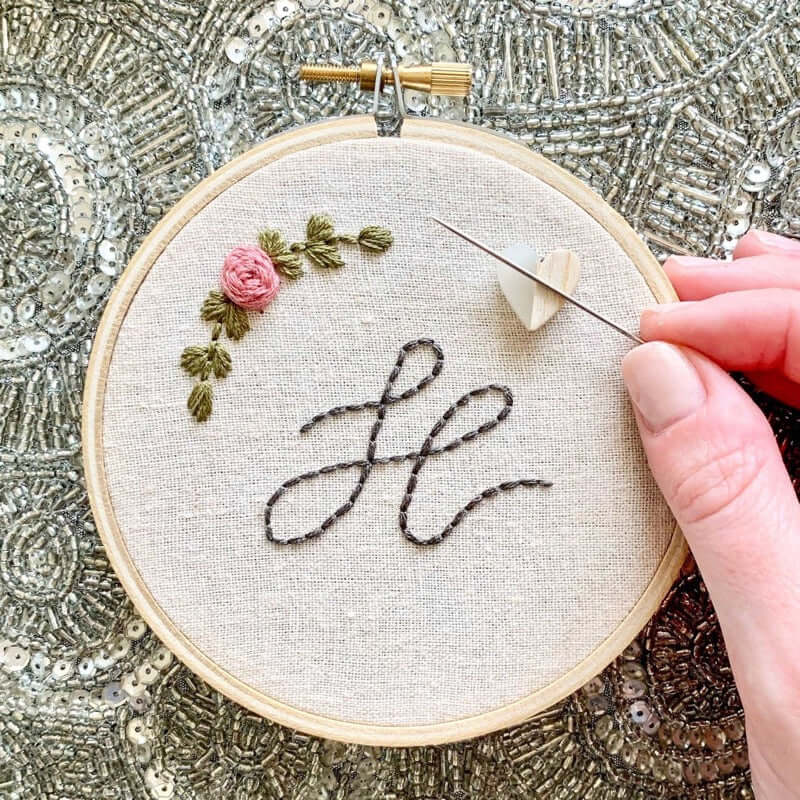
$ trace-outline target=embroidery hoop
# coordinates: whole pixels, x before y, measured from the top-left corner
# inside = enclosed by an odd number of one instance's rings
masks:
[[[296,153],[331,143],[376,138],[375,121],[371,116],[359,116],[311,125],[273,137],[214,173],[181,200],[148,236],[127,267],[110,298],[96,335],[87,374],[83,408],[83,454],[89,499],[108,557],[136,608],[155,633],[191,670],[225,695],[258,714],[307,733],[333,739],[378,746],[414,746],[466,739],[518,724],[575,691],[608,665],[648,622],[679,573],[688,550],[676,526],[653,577],[629,613],[591,654],[550,684],[521,699],[470,717],[423,725],[383,725],[343,720],[297,708],[256,690],[212,660],[175,625],[145,584],[117,523],[107,481],[104,459],[103,414],[108,374],[123,320],[150,268],[183,226],[220,194],[262,166]],[[471,125],[405,117],[399,139],[437,143],[476,151],[532,175],[559,192],[599,223],[614,238],[641,273],[659,303],[676,299],[672,287],[651,254],[623,219],[582,183],[550,162],[509,139]]]

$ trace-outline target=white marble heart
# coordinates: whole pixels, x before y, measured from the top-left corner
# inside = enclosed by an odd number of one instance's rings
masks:
[[[497,275],[500,286],[511,307],[528,330],[533,331],[545,324],[561,307],[565,301],[559,296],[524,276],[505,264],[498,262]],[[578,258],[573,252],[566,250],[557,250],[550,253],[540,261],[536,249],[530,245],[519,243],[511,246],[502,251],[505,257],[534,272],[538,276],[565,292],[571,295],[577,284],[580,273],[580,263]]]

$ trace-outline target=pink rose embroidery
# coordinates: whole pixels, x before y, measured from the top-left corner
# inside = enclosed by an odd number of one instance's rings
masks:
[[[263,312],[276,296],[281,287],[281,279],[294,280],[303,276],[301,254],[316,267],[328,269],[341,268],[344,262],[339,252],[340,245],[358,245],[362,250],[373,253],[386,252],[393,240],[391,232],[378,226],[366,226],[357,234],[337,234],[332,220],[327,215],[315,214],[307,221],[305,241],[289,244],[279,231],[272,229],[262,230],[257,237],[260,246],[244,245],[234,248],[225,259],[219,279],[221,291],[214,289],[209,292],[201,307],[200,319],[213,324],[209,344],[188,346],[183,350],[180,360],[181,368],[195,380],[187,402],[190,413],[199,422],[207,421],[213,409],[213,392],[211,379],[224,379],[232,369],[232,358],[222,342],[223,334],[237,342],[251,329],[247,311]]]
[[[220,277],[220,285],[225,296],[234,304],[245,310],[263,311],[276,296],[280,288],[280,278],[270,258],[258,246],[244,245],[235,248],[228,254],[224,262]]]

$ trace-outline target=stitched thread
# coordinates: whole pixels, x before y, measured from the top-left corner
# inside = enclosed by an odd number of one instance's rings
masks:
[[[391,232],[379,226],[366,226],[357,234],[336,234],[332,220],[328,215],[316,214],[309,219],[306,228],[306,237],[305,241],[288,244],[277,230],[266,229],[259,234],[259,245],[269,256],[278,271],[286,278],[293,279],[300,277],[303,273],[300,255],[304,255],[314,266],[326,269],[339,269],[345,264],[339,249],[340,244],[356,244],[366,251],[377,252],[384,252],[391,246],[393,239]]]
[[[272,495],[266,505],[265,514],[266,535],[268,540],[280,544],[296,544],[319,536],[353,509],[374,466],[411,461],[415,461],[401,502],[399,517],[400,530],[407,539],[417,545],[426,546],[440,543],[481,503],[502,493],[520,488],[550,487],[552,482],[538,479],[521,479],[506,481],[486,489],[463,506],[440,533],[428,539],[420,539],[408,527],[408,513],[418,481],[419,474],[428,458],[448,452],[490,431],[507,418],[513,406],[513,394],[509,388],[498,384],[492,384],[467,392],[449,407],[427,435],[420,450],[383,457],[376,457],[377,442],[385,417],[386,409],[396,403],[414,396],[437,377],[443,368],[444,356],[441,347],[431,339],[417,339],[402,346],[386,384],[380,400],[338,406],[315,416],[300,428],[302,434],[326,419],[355,411],[374,409],[377,416],[371,429],[365,458],[332,464],[300,475],[285,481]],[[276,538],[271,525],[272,509],[288,489],[304,481],[313,480],[323,475],[338,471],[358,468],[359,477],[346,502],[330,515],[316,528],[303,535],[287,539]],[[499,393],[503,399],[503,407],[496,415],[476,428],[438,447],[433,443],[460,409],[468,405],[471,400],[490,393]],[[435,362],[429,373],[414,386],[397,395],[393,394],[394,385],[400,374],[407,355],[420,347],[427,347],[435,354]]]
[[[200,313],[201,319],[213,323],[211,342],[208,346],[188,346],[181,354],[180,365],[189,375],[198,379],[189,396],[186,407],[199,423],[207,420],[213,408],[213,390],[209,378],[222,379],[228,375],[232,367],[231,355],[218,341],[223,329],[230,340],[238,341],[251,329],[247,311],[263,311],[278,293],[281,283],[278,273],[289,280],[299,278],[303,273],[299,252],[303,253],[313,265],[324,268],[339,268],[345,264],[338,250],[338,244],[357,244],[367,251],[384,252],[392,244],[393,236],[387,229],[377,226],[367,226],[357,235],[335,233],[332,219],[326,215],[316,214],[311,217],[306,226],[306,240],[288,246],[279,231],[267,229],[258,234],[258,246],[244,245],[235,248],[226,257],[220,276],[221,291],[211,290],[203,302]]]
[[[263,311],[276,296],[280,288],[280,278],[269,256],[257,246],[245,245],[234,248],[225,259],[220,277],[220,282],[224,295],[236,306],[247,311]]]

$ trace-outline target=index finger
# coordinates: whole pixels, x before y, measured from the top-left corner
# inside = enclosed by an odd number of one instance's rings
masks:
[[[647,309],[641,317],[640,333],[645,340],[662,340],[692,348],[706,355],[728,371],[777,371],[792,381],[800,383],[800,291],[781,289],[760,289],[722,294],[697,302],[668,304]]]
[[[775,288],[800,290],[800,258],[791,256],[770,254],[737,259],[731,262],[722,262],[711,259],[672,257],[665,262],[664,268],[681,300],[701,300],[727,292]]]

